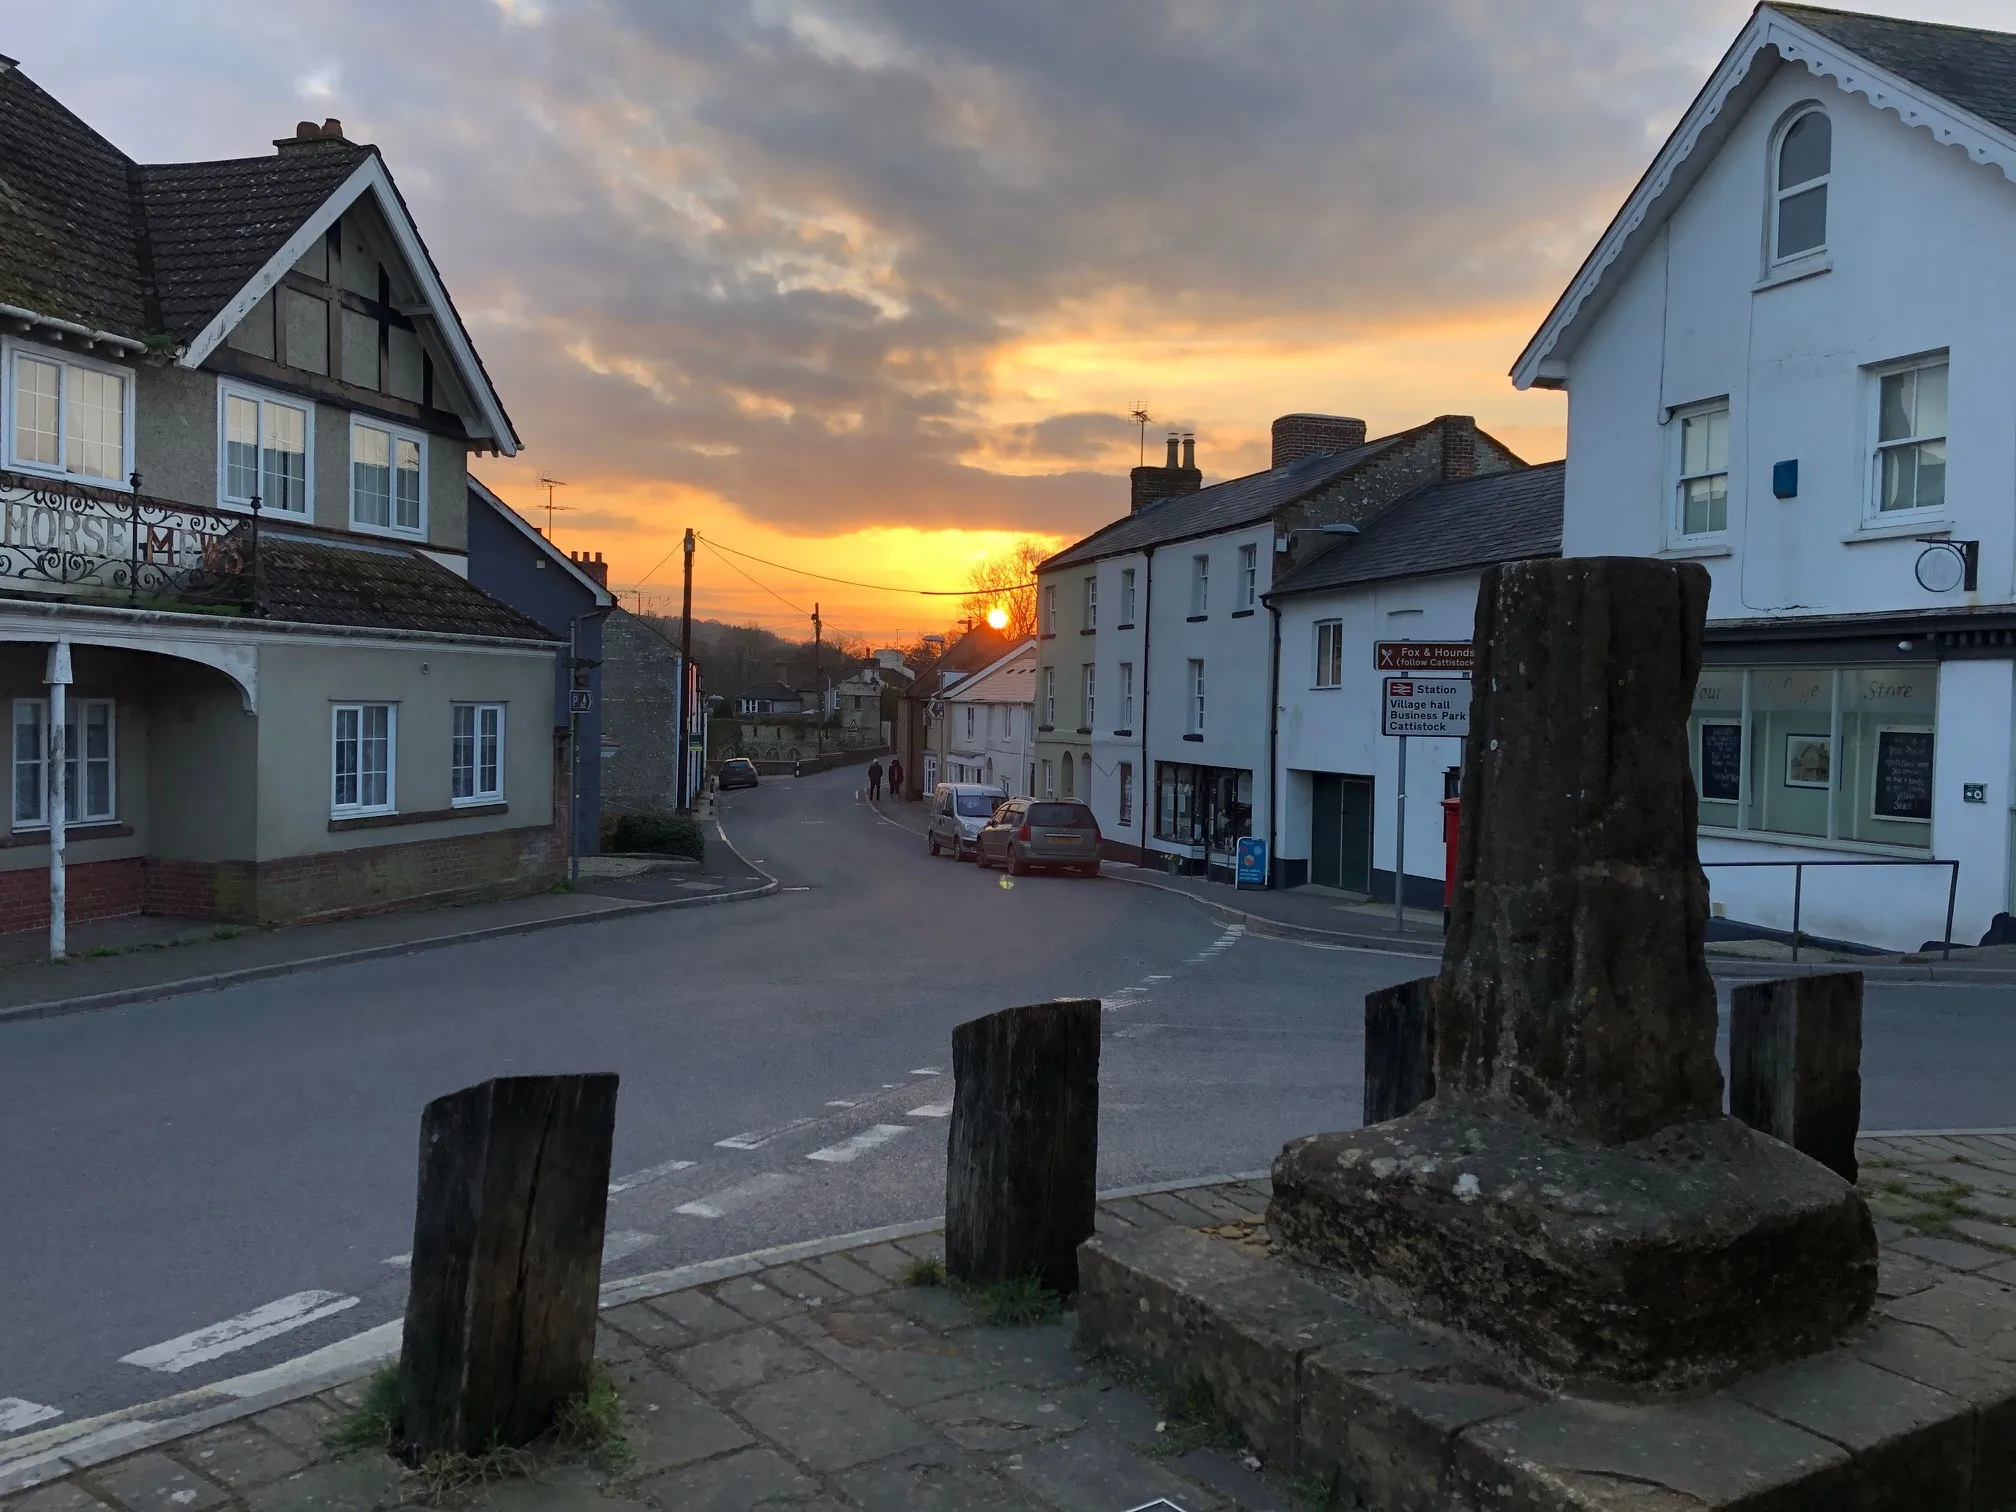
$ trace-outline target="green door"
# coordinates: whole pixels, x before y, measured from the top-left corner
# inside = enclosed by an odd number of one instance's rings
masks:
[[[1312,884],[1340,888],[1342,780],[1337,774],[1318,773],[1313,776],[1311,853],[1309,879]]]
[[[1371,889],[1373,783],[1369,777],[1344,777],[1338,779],[1340,787],[1339,842],[1339,886],[1348,891],[1369,893]]]

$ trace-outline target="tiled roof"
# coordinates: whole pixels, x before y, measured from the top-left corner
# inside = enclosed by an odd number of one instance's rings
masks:
[[[1266,595],[1270,599],[1385,580],[1438,575],[1522,558],[1559,556],[1561,548],[1565,463],[1553,462],[1451,482],[1426,485],[1403,497],[1353,536],[1285,576]]]
[[[1281,467],[1233,479],[1193,493],[1166,497],[1105,527],[1043,562],[1037,570],[1044,572],[1229,529],[1270,517],[1277,509],[1325,487],[1361,463],[1381,454],[1410,432],[1403,432],[1342,452],[1318,454]]]
[[[145,232],[150,242],[162,327],[184,343],[193,338],[374,150],[336,139],[289,145],[267,157],[150,166],[139,169]]]
[[[1774,4],[1769,7],[1864,59],[2006,131],[2016,132],[2016,34],[1898,19],[1792,4]]]
[[[261,535],[259,550],[262,606],[268,619],[307,624],[401,629],[541,642],[554,639],[545,628],[430,559],[399,547],[340,543],[269,530]]]
[[[905,700],[929,700],[963,676],[990,665],[1016,646],[1015,637],[982,624],[967,632],[949,646],[946,651],[920,671],[903,693]]]

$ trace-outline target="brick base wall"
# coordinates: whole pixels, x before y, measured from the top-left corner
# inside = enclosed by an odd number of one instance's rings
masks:
[[[143,911],[143,864],[139,857],[68,865],[66,869],[67,918],[72,924],[136,914]],[[49,928],[49,875],[46,867],[0,872],[0,934]]]

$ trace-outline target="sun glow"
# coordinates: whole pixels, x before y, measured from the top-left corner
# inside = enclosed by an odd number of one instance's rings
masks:
[[[986,617],[987,624],[996,631],[1004,630],[1009,622],[1009,615],[1004,608],[998,606],[989,610]]]

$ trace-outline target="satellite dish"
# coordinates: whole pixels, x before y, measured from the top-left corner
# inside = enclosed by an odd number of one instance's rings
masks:
[[[1973,592],[1977,579],[1978,542],[1933,541],[1927,544],[1916,560],[1915,577],[1920,587],[1931,593],[1944,594],[1963,588]]]

